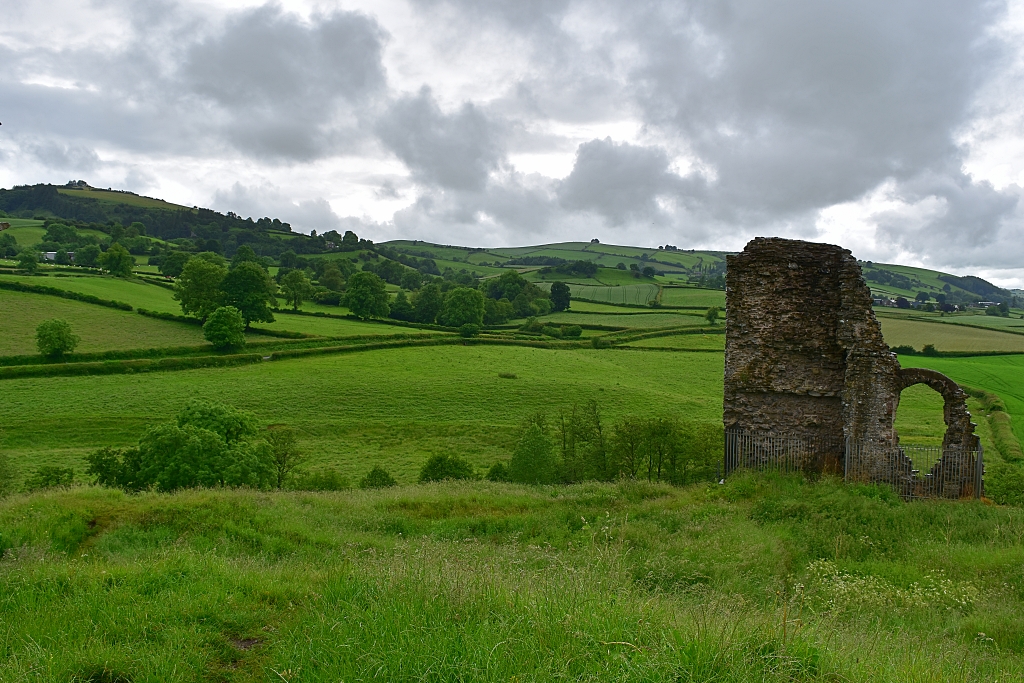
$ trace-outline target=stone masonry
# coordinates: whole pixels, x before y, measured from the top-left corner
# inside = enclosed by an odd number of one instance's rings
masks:
[[[728,257],[724,399],[724,421],[726,428],[824,441],[853,443],[879,451],[892,451],[900,442],[893,424],[901,390],[914,383],[926,383],[944,396],[947,429],[944,445],[976,448],[977,442],[964,394],[956,383],[937,372],[917,369],[902,370],[895,355],[889,350],[873,312],[870,292],[850,251],[832,245],[776,238],[755,238],[739,254]]]

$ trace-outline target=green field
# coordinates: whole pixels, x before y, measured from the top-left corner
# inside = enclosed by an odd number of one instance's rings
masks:
[[[1018,510],[967,503],[902,504],[878,489],[792,479],[735,477],[726,484],[675,488],[634,483],[535,488],[475,483],[408,487],[377,493],[312,494],[214,490],[132,496],[90,488],[0,500],[0,528],[9,550],[0,568],[0,678],[6,680],[99,681],[308,681],[377,680],[479,681],[915,681],[1013,681],[1024,676],[1021,575],[1024,558],[1024,515]]]
[[[667,306],[695,306],[710,307],[714,306],[724,309],[725,305],[725,290],[714,290],[685,287],[687,288],[667,287],[662,289],[661,304]]]
[[[627,284],[619,286],[583,285],[570,284],[571,297],[592,300],[600,303],[646,305],[657,297],[658,285],[645,283],[643,284]]]
[[[0,275],[2,280],[57,288],[95,296],[103,299],[119,301],[130,304],[134,307],[166,313],[181,314],[180,304],[172,298],[172,290],[137,279],[127,281],[116,278],[105,276],[88,275],[60,277],[53,275],[43,277],[35,276],[22,276]]]
[[[651,328],[707,325],[703,316],[681,314],[670,312],[623,314],[607,314],[575,313],[571,311],[556,313],[542,318],[541,320],[561,324],[584,324],[601,325],[636,328]]]
[[[57,192],[69,196],[95,200],[100,202],[129,205],[138,207],[173,210],[193,210],[188,207],[174,204],[161,200],[123,192],[108,191],[100,189],[70,189],[60,188]]]
[[[955,324],[885,317],[880,319],[884,336],[889,346],[910,345],[920,351],[925,344],[933,344],[938,351],[962,352],[995,351],[1024,353],[1024,334],[1011,334],[993,329],[977,329]]]
[[[3,381],[6,411],[7,448],[18,465],[26,469],[43,463],[81,466],[81,457],[102,445],[129,445],[155,420],[170,419],[191,396],[203,396],[254,412],[265,423],[286,423],[300,430],[300,444],[318,464],[336,464],[348,477],[358,478],[374,463],[384,464],[401,482],[413,481],[423,461],[432,453],[456,451],[481,468],[509,457],[523,419],[541,409],[552,413],[575,402],[597,400],[609,421],[629,413],[684,413],[691,419],[714,422],[720,419],[722,358],[716,354],[648,354],[608,351],[556,351],[526,348],[449,346],[399,349],[274,362],[248,366],[133,375],[41,378]],[[498,377],[501,372],[516,373],[514,381]]]
[[[713,350],[724,351],[725,343],[725,334],[684,334],[679,335],[656,337],[628,342],[625,346],[641,348],[659,348]]]
[[[66,319],[81,339],[77,352],[84,353],[128,349],[181,346],[205,344],[201,327],[180,323],[152,319],[139,314],[56,297],[0,290],[0,318],[3,322],[3,334],[0,338],[0,355],[20,355],[37,353],[35,340],[36,326],[42,321],[54,318]]]
[[[203,398],[252,412],[260,424],[293,427],[310,469],[334,468],[352,487],[374,464],[384,466],[400,483],[394,490],[329,492],[214,489],[132,495],[88,485],[0,497],[0,681],[343,681],[354,680],[497,681],[1005,681],[1024,680],[1024,510],[980,502],[902,502],[891,490],[819,478],[738,475],[675,487],[639,480],[537,487],[476,481],[416,485],[423,462],[433,455],[459,455],[481,476],[495,462],[508,462],[533,415],[545,415],[552,436],[564,410],[596,401],[606,444],[617,438],[621,420],[666,417],[721,428],[725,334],[700,334],[704,312],[613,306],[612,291],[648,301],[658,293],[658,284],[573,287],[605,303],[572,302],[571,310],[542,317],[541,322],[629,328],[624,334],[588,329],[583,345],[508,331],[467,342],[447,333],[448,345],[357,349],[358,341],[262,339],[266,351],[350,345],[348,352],[261,360],[249,365],[81,376],[45,376],[1,380],[0,446],[19,488],[39,466],[70,466],[85,485],[85,456],[104,446],[131,447],[152,426],[171,420],[191,398]],[[201,328],[52,296],[0,290],[1,355],[33,352],[35,325],[44,318],[65,317],[83,339],[80,352],[201,344]],[[967,352],[1024,351],[1024,337],[998,318],[985,330],[962,325],[982,315],[920,318],[896,312],[881,315],[887,342]],[[902,365],[930,367],[1003,399],[1017,437],[1024,438],[1024,359],[1021,355],[948,357],[900,356]],[[0,276],[181,314],[170,290],[133,279]],[[902,392],[896,423],[903,445],[939,445],[944,429],[941,397],[920,384]],[[328,336],[439,334],[380,323],[280,313],[268,328]],[[663,305],[721,306],[723,291],[665,288]],[[969,402],[990,466],[1001,462],[992,427],[979,400]],[[698,332],[629,340],[642,333],[683,326]],[[443,256],[488,260],[488,253],[452,250]],[[303,310],[345,314],[345,308],[306,303]],[[701,258],[689,252],[663,252],[682,259]]]

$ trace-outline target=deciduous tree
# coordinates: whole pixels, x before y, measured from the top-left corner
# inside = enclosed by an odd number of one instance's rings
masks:
[[[388,295],[384,281],[374,273],[364,271],[353,274],[349,279],[346,293],[342,302],[353,314],[363,319],[387,317],[390,310],[388,299]]]
[[[60,358],[74,350],[80,341],[79,337],[73,333],[70,325],[65,319],[52,319],[41,322],[36,329],[36,336],[37,348],[42,355],[51,358]]]
[[[219,307],[221,295],[220,285],[227,274],[227,268],[197,256],[186,263],[175,283],[173,297],[178,300],[184,313],[204,320]]]
[[[562,282],[553,282],[550,291],[550,298],[552,311],[557,312],[568,310],[570,306],[571,295],[569,286]]]
[[[207,319],[203,326],[204,337],[218,350],[225,350],[241,348],[245,345],[245,322],[240,312],[233,306],[218,307]]]
[[[484,296],[478,290],[465,287],[460,287],[450,290],[445,298],[438,316],[438,324],[450,327],[460,327],[467,324],[482,325],[484,314]]]
[[[312,284],[303,270],[292,270],[285,275],[281,281],[281,286],[282,290],[285,295],[286,302],[292,305],[294,310],[298,310],[304,301],[309,299],[312,295],[314,291]]]
[[[274,317],[269,305],[274,299],[275,286],[267,271],[259,264],[249,261],[243,261],[230,270],[220,284],[221,293],[220,302],[226,306],[234,306],[241,314],[247,326],[253,321],[274,322]]]
[[[99,257],[98,262],[100,267],[116,277],[126,278],[131,276],[135,263],[134,259],[126,248],[115,242]]]

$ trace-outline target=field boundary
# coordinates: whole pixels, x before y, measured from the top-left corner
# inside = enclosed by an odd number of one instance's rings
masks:
[[[1002,400],[998,395],[979,388],[964,385],[960,385],[965,392],[972,397],[980,401],[986,412],[985,416],[989,423],[992,434],[993,441],[1004,461],[1016,463],[1024,462],[1024,450],[1012,430],[1012,420]]]

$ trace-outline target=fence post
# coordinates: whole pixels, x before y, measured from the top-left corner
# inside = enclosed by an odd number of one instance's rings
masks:
[[[983,447],[979,440],[975,468],[974,496],[977,500],[981,498],[983,494],[983,474],[984,470],[983,461]]]

